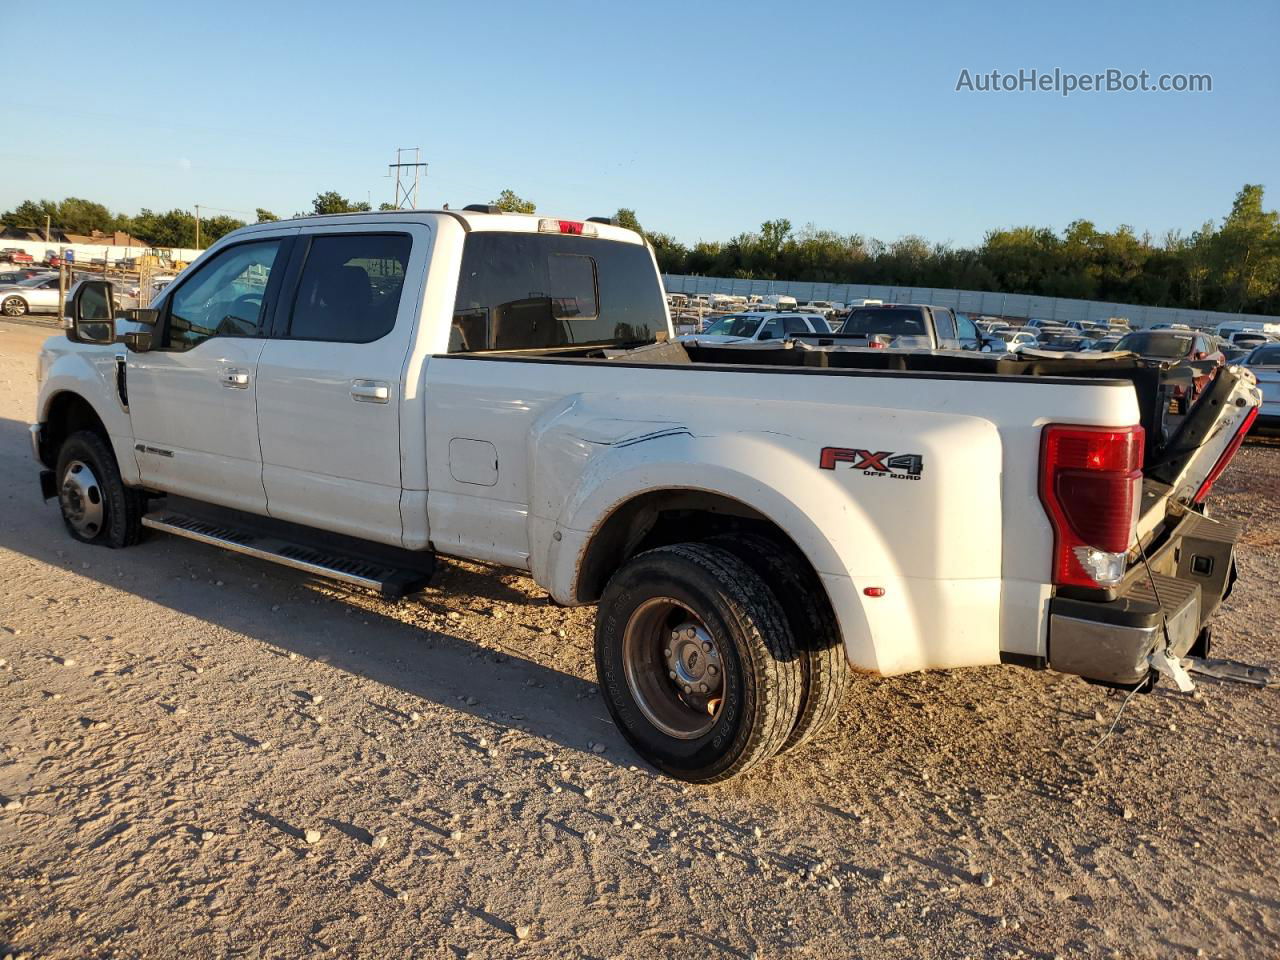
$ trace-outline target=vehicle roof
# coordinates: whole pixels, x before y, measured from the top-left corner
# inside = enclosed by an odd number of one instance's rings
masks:
[[[249,225],[225,236],[267,232],[276,228],[331,226],[367,223],[383,227],[390,223],[418,223],[433,225],[447,219],[460,223],[467,232],[517,232],[538,233],[540,220],[566,220],[586,224],[586,217],[561,217],[542,214],[490,213],[461,210],[391,210],[387,211],[365,211],[315,216],[306,216]],[[591,222],[590,226],[596,229],[597,237],[587,239],[605,239],[645,245],[644,239],[635,231],[608,223]]]

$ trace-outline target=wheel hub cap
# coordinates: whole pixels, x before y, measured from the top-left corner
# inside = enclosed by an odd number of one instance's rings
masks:
[[[623,664],[627,685],[634,701],[649,722],[668,736],[680,739],[695,739],[709,733],[719,718],[725,684],[722,656],[715,638],[697,616],[675,599],[657,597],[647,600],[633,611],[624,631],[623,644]]]
[[[680,625],[671,633],[669,645],[664,648],[664,657],[668,666],[669,678],[685,693],[711,694],[719,691],[722,681],[718,648],[708,631],[700,624],[687,622]]]
[[[96,535],[102,528],[104,514],[102,492],[96,476],[88,465],[78,460],[68,464],[60,490],[60,504],[68,523],[80,534],[89,537]]]

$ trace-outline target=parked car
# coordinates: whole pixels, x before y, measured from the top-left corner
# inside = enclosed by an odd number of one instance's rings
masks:
[[[117,339],[109,280],[86,280],[75,289],[69,330],[44,344],[32,437],[42,495],[56,501],[67,535],[83,543],[128,548],[149,532],[178,536],[398,597],[428,582],[436,553],[523,570],[560,605],[598,604],[595,639],[598,691],[621,737],[670,777],[720,782],[804,743],[830,725],[856,676],[1010,663],[1058,670],[1137,691],[1192,650],[1229,587],[1240,524],[1200,513],[1262,395],[1242,368],[1227,369],[1192,413],[1176,450],[1145,430],[1157,385],[1139,358],[1076,365],[1062,378],[1032,363],[1024,376],[1006,371],[1007,357],[845,349],[842,345],[674,342],[654,255],[639,234],[607,224],[465,210],[315,217],[252,225],[223,236]],[[1143,561],[1132,559],[1140,530],[1148,547]],[[167,583],[138,581],[133,590],[168,590]],[[1149,568],[1164,584],[1152,599]]]
[[[1255,375],[1263,396],[1263,401],[1258,414],[1257,425],[1269,429],[1280,429],[1280,342],[1272,342],[1254,348],[1242,362]]]
[[[7,286],[11,286],[33,277],[50,275],[48,271],[31,268],[24,268],[16,270],[9,270],[0,272],[0,287]]]
[[[59,302],[59,279],[57,275],[44,274],[34,276],[5,287],[0,287],[0,313],[7,317],[19,317],[29,313],[57,313]]]
[[[1011,328],[1000,328],[990,332],[1005,343],[1005,349],[1010,353],[1018,353],[1026,349],[1036,349],[1040,344],[1034,332],[1023,330],[1015,330]]]
[[[1129,333],[1118,342],[1116,349],[1130,351],[1144,358],[1190,365],[1194,367],[1191,389],[1175,388],[1174,401],[1177,412],[1184,413],[1194,404],[1227,360],[1208,334],[1174,329],[1152,329]]]
[[[781,313],[762,311],[755,311],[725,315],[715,318],[702,333],[684,335],[676,339],[683,341],[694,340],[705,343],[725,343],[747,341],[779,340],[797,334],[829,333],[829,329],[824,318],[817,314]]]
[[[1277,338],[1264,332],[1252,330],[1245,330],[1232,333],[1228,339],[1230,343],[1236,346],[1251,349],[1272,342],[1276,342]]]
[[[1115,334],[1110,334],[1101,338],[1094,340],[1086,349],[1096,352],[1110,352],[1116,350],[1123,335]]]
[[[34,257],[20,248],[12,247],[0,249],[0,262],[5,262],[16,265],[21,264],[34,264]]]
[[[996,345],[993,338],[978,328],[967,316],[957,315],[950,308],[921,304],[886,304],[857,307],[851,310],[836,336],[843,344],[876,348],[915,349],[956,349],[977,350],[985,346]]]

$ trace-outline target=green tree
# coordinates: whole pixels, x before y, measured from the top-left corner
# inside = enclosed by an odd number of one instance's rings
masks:
[[[536,206],[534,202],[521,198],[509,189],[505,189],[491,202],[505,212],[531,214],[536,212]]]
[[[1280,214],[1263,210],[1263,186],[1255,184],[1245,184],[1239,192],[1214,241],[1214,261],[1220,284],[1222,301],[1227,310],[1238,311],[1276,296],[1276,288],[1280,281]]]
[[[368,211],[372,208],[368,202],[353,202],[334,191],[327,191],[318,194],[313,201],[313,214],[318,215],[336,214]]]
[[[256,223],[274,222],[280,219],[277,215],[270,211],[263,208],[256,208]]]
[[[618,222],[618,225],[627,229],[633,230],[645,237],[645,232],[638,220],[634,210],[629,208],[619,208],[614,217]]]
[[[387,202],[383,202],[378,207],[379,211],[392,211],[398,209],[394,204]]]

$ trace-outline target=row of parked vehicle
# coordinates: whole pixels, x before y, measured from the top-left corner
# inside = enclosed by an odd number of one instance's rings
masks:
[[[1172,384],[1170,407],[1175,414],[1185,414],[1211,384],[1219,368],[1234,362],[1251,368],[1263,388],[1264,405],[1260,413],[1261,425],[1280,425],[1280,337],[1263,329],[1224,325],[1219,334],[1167,323],[1135,331],[1125,326],[1077,321],[1065,324],[1034,318],[1019,328],[997,318],[973,318],[935,305],[869,303],[856,306],[835,319],[810,305],[779,313],[773,306],[709,317],[699,332],[678,337],[681,342],[708,345],[747,344],[789,339],[876,349],[919,350],[976,350],[987,353],[1086,354],[1128,353],[1171,367],[1185,366],[1192,372],[1188,382]]]
[[[0,272],[0,313],[7,317],[21,317],[28,314],[56,314],[59,306],[59,272],[40,268],[24,267]],[[156,275],[151,278],[149,292],[142,293],[137,283],[121,288],[125,294],[148,302],[157,295],[175,278],[171,275]],[[73,272],[68,278],[68,288],[83,279],[100,276]]]

